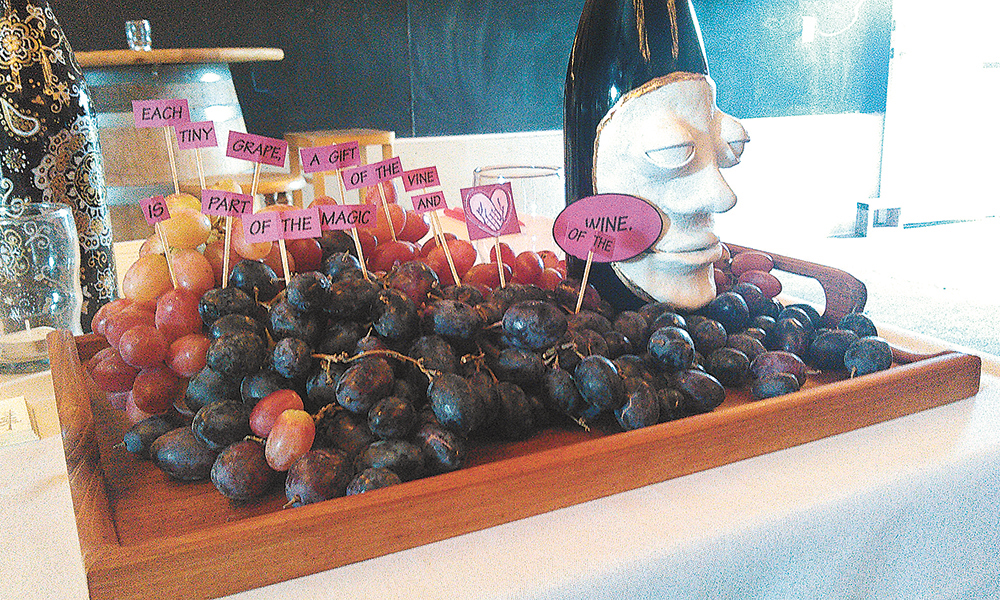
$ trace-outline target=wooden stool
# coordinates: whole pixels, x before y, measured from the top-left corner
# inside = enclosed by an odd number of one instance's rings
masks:
[[[286,133],[284,137],[289,146],[290,172],[302,176],[302,168],[299,149],[305,147],[317,147],[343,143],[356,140],[359,144],[362,164],[369,164],[367,149],[371,146],[380,146],[382,151],[380,160],[385,160],[394,156],[394,144],[395,132],[369,129],[347,129],[343,130],[333,130]],[[325,184],[326,171],[309,174],[313,188],[314,198],[326,195]],[[304,203],[301,188],[291,191],[295,204],[301,207]]]

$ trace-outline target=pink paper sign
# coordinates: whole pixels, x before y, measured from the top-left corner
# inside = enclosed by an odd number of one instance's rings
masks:
[[[133,115],[136,128],[142,128],[163,127],[187,123],[190,119],[187,99],[157,99],[155,100],[140,100],[132,101]]]
[[[174,126],[175,130],[179,149],[184,150],[209,147],[215,147],[218,145],[214,123],[211,121],[203,121],[201,122],[190,122]]]
[[[317,207],[310,207],[305,209],[281,211],[277,212],[282,228],[281,238],[288,240],[322,237],[320,214]]]
[[[240,220],[244,235],[245,240],[251,243],[259,243],[278,240],[281,236],[282,226],[277,212],[273,212],[269,211],[244,215]]]
[[[169,210],[164,198],[161,194],[153,197],[147,198],[140,200],[140,208],[147,223],[152,225],[170,218]]]
[[[332,230],[344,230],[357,227],[366,228],[374,227],[377,216],[377,207],[373,203],[363,205],[318,205],[321,230],[325,231]]]
[[[357,189],[361,187],[369,186],[401,176],[403,172],[399,157],[394,157],[380,162],[343,170],[342,173],[345,189],[350,190]]]
[[[414,211],[418,214],[422,214],[431,211],[448,208],[443,192],[439,191],[411,197]]]
[[[306,147],[299,150],[303,172],[308,173],[334,171],[355,166],[361,164],[359,141],[350,141],[345,143],[319,147]]]
[[[435,187],[441,185],[436,166],[426,167],[427,168],[405,171],[402,175],[404,190],[408,192],[429,187]]]
[[[253,211],[253,196],[225,190],[203,189],[201,196],[202,213],[214,216],[241,216]]]
[[[566,207],[556,218],[553,224],[553,239],[568,254],[586,261],[589,252],[594,251],[594,259],[598,262],[608,262],[628,260],[650,248],[660,237],[663,225],[659,211],[647,202],[634,196],[619,194],[601,194],[582,198]]]
[[[287,150],[287,142],[283,140],[235,131],[230,131],[226,151],[226,156],[233,158],[280,167],[284,167]]]
[[[510,182],[501,183],[462,189],[461,193],[466,224],[470,241],[489,237],[520,233],[520,227],[517,215]]]

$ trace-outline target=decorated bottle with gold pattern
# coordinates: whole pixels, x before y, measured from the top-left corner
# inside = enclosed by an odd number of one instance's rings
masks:
[[[81,281],[83,296],[81,320],[84,331],[89,331],[92,318],[98,308],[117,296],[117,283],[96,118],[91,113],[88,89],[80,67],[52,10],[45,0],[0,0],[0,190],[0,202],[6,205],[35,202],[56,202],[70,206],[76,223],[81,251]]]

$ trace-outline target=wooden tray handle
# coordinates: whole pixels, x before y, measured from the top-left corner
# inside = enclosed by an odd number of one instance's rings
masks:
[[[845,271],[769,252],[761,251],[771,256],[777,269],[790,273],[810,277],[818,281],[821,285],[825,295],[825,304],[821,326],[834,328],[844,316],[852,312],[861,312],[867,301],[867,289],[863,283]],[[754,249],[726,243],[732,254]]]
[[[72,498],[75,509],[84,563],[87,568],[96,563],[111,549],[118,546],[119,542],[109,507],[93,414],[91,392],[94,388],[80,361],[80,353],[88,358],[108,343],[101,337],[93,334],[75,338],[70,330],[57,330],[48,334],[47,341],[53,380],[60,383],[54,385]]]

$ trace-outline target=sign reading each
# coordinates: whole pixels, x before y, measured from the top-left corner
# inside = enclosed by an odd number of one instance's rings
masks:
[[[282,227],[278,213],[273,211],[245,214],[240,220],[243,230],[245,240],[251,243],[273,242],[280,239]]]
[[[359,165],[361,164],[359,141],[350,141],[345,143],[318,147],[306,147],[299,150],[303,172],[308,173],[334,171]]]
[[[229,157],[272,166],[284,167],[287,150],[287,142],[283,140],[235,131],[230,131],[225,155]]]
[[[461,193],[466,224],[470,241],[489,237],[520,233],[520,227],[517,215],[510,182],[499,183],[463,189]]]
[[[556,218],[553,224],[553,239],[568,254],[583,260],[593,251],[593,260],[600,262],[611,262],[627,260],[636,256],[648,249],[659,239],[663,226],[662,217],[657,209],[638,197],[620,194],[601,194],[582,198],[567,206]]]
[[[448,208],[445,200],[444,193],[440,191],[430,193],[411,197],[413,205],[414,212],[421,214],[431,211]]]
[[[218,145],[214,123],[211,121],[204,121],[200,122],[189,122],[181,124],[175,126],[176,135],[179,149],[184,150],[209,147],[215,147]]]
[[[357,227],[366,228],[373,227],[376,221],[377,206],[373,204],[366,204],[362,205],[318,205],[321,231],[336,230],[345,230]]]
[[[341,172],[345,187],[348,190],[369,186],[401,176],[403,172],[399,157],[394,157],[383,161],[350,169],[346,169]]]
[[[282,211],[278,212],[281,229],[281,239],[289,240],[320,237],[322,234],[319,209],[314,206],[304,209]]]
[[[202,213],[213,216],[240,216],[253,212],[253,196],[225,190],[204,189],[201,196]]]
[[[145,128],[175,126],[189,122],[190,116],[187,99],[157,99],[155,100],[140,100],[132,101],[133,115],[136,128]]]
[[[169,210],[163,195],[159,195],[148,198],[140,199],[140,208],[147,223],[152,225],[170,218]]]
[[[436,187],[441,185],[437,170],[435,166],[431,166],[425,168],[406,171],[402,174],[402,179],[404,190],[408,192],[429,187]]]

